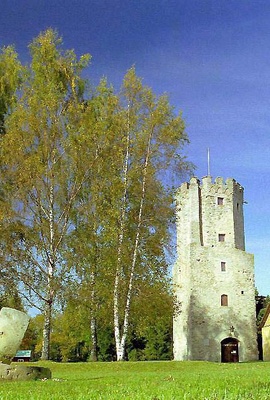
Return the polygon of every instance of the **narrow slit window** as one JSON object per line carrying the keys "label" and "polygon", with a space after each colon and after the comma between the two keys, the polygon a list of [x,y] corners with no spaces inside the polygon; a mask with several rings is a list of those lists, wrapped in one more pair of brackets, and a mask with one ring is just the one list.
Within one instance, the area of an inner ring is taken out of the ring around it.
{"label": "narrow slit window", "polygon": [[228,296],[226,294],[222,294],[221,297],[221,306],[228,306]]}
{"label": "narrow slit window", "polygon": [[218,237],[219,242],[225,242],[225,234],[219,234]]}
{"label": "narrow slit window", "polygon": [[220,206],[224,204],[224,198],[222,197],[218,197],[217,200],[217,204],[220,205]]}
{"label": "narrow slit window", "polygon": [[222,260],[221,265],[221,271],[224,272],[226,271],[226,262],[223,262]]}

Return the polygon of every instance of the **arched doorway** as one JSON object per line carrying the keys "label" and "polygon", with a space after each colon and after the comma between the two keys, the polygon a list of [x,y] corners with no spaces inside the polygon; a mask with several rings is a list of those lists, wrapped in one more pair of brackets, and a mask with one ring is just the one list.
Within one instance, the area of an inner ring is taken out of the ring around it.
{"label": "arched doorway", "polygon": [[238,340],[234,338],[230,337],[225,339],[221,341],[221,362],[239,362],[238,342]]}

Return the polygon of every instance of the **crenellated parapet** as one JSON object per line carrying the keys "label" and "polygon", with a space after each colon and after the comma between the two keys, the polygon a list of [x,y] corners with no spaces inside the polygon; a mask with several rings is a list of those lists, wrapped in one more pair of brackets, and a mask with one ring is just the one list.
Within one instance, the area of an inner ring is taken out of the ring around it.
{"label": "crenellated parapet", "polygon": [[211,176],[206,176],[201,179],[201,181],[195,176],[191,178],[189,182],[185,182],[179,187],[177,191],[177,195],[181,193],[182,194],[187,193],[189,189],[191,189],[197,187],[201,189],[212,190],[210,191],[217,192],[236,191],[243,192],[243,188],[236,180],[232,178],[228,178],[225,180],[221,177],[217,177],[213,182]]}
{"label": "crenellated parapet", "polygon": [[[244,250],[244,233],[243,210],[243,188],[235,179],[229,178],[225,180],[218,176],[213,183],[211,176],[204,176],[201,181],[196,177],[192,177],[189,182],[183,183],[176,194],[176,200],[177,210],[182,212],[182,221],[186,227],[188,223],[192,226],[191,233],[192,237],[186,238],[189,242],[199,242],[205,246],[215,245],[217,243],[219,234],[224,234],[226,237],[226,245],[238,248]],[[181,224],[181,218],[177,220]]]}

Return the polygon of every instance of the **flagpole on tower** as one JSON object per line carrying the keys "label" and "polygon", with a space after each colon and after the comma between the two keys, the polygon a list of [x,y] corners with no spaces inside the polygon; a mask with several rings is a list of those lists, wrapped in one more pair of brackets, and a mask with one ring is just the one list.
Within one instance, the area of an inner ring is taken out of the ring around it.
{"label": "flagpole on tower", "polygon": [[207,173],[209,177],[210,175],[210,148],[208,148],[207,151]]}

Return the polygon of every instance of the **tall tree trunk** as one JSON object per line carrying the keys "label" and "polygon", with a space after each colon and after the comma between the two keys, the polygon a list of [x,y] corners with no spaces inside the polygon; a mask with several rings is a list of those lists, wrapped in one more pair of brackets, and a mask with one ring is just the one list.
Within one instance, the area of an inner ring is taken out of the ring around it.
{"label": "tall tree trunk", "polygon": [[49,360],[50,354],[50,347],[51,327],[51,322],[52,308],[52,304],[50,301],[46,301],[45,305],[44,314],[44,315],[43,338],[41,360]]}
{"label": "tall tree trunk", "polygon": [[91,337],[91,345],[90,356],[89,360],[95,362],[98,360],[97,345],[97,332],[96,319],[93,315],[93,317],[91,317],[90,325]]}
{"label": "tall tree trunk", "polygon": [[[129,325],[130,308],[133,289],[134,283],[134,277],[137,257],[140,238],[142,219],[143,208],[145,199],[146,191],[146,181],[147,171],[150,155],[152,132],[149,135],[145,159],[143,169],[143,175],[141,197],[140,205],[138,215],[138,219],[136,231],[132,262],[129,279],[128,289],[124,313],[124,318],[122,332],[122,337],[121,335],[119,323],[119,301],[117,304],[117,309],[115,313],[118,319],[117,318],[118,325],[115,331],[117,335],[115,336],[116,344],[117,360],[122,362],[125,358],[125,349],[127,336]],[[118,301],[119,297],[119,276],[115,275],[118,279],[118,286],[115,285],[114,299],[116,296]],[[119,255],[119,263],[120,261],[121,253],[117,255]],[[118,268],[118,274],[120,271]]]}
{"label": "tall tree trunk", "polygon": [[55,236],[54,225],[54,191],[53,184],[50,184],[49,201],[49,212],[50,246],[48,256],[48,264],[47,287],[47,300],[45,300],[44,315],[43,341],[42,347],[42,351],[41,360],[50,360],[50,349],[51,327],[52,307],[53,303],[54,295],[53,281],[55,268],[55,257],[54,240]]}
{"label": "tall tree trunk", "polygon": [[[96,282],[96,267],[94,266],[92,271],[90,275],[91,295],[91,306],[90,310],[91,314],[90,321],[90,328],[91,342],[90,361],[97,361],[98,357],[97,350],[97,330],[96,309],[96,286],[95,288]],[[95,262],[97,262],[97,246],[96,249],[96,258]]]}
{"label": "tall tree trunk", "polygon": [[115,339],[117,360],[119,361],[124,359],[124,350],[121,341],[120,323],[119,316],[119,295],[120,277],[121,263],[122,249],[122,245],[124,237],[124,231],[126,210],[127,194],[127,184],[128,166],[130,154],[130,143],[129,110],[128,106],[128,121],[126,141],[126,151],[124,163],[123,168],[123,176],[124,190],[120,214],[120,225],[118,241],[117,257],[117,261],[115,277],[113,298],[114,312],[114,333]]}

